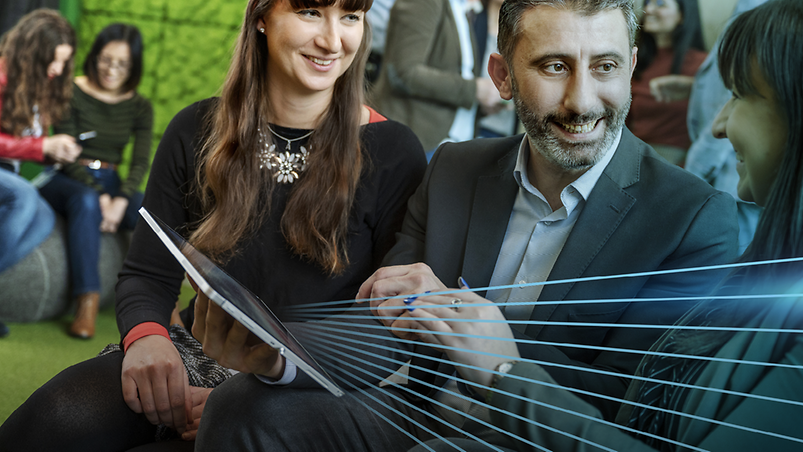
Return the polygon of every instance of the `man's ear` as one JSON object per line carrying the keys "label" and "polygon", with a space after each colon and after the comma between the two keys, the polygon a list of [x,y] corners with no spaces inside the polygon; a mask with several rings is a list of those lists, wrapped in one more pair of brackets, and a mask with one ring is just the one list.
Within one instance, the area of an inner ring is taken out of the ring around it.
{"label": "man's ear", "polygon": [[637,47],[633,47],[632,51],[631,64],[631,78],[632,78],[635,68],[637,64],[637,55],[638,49]]}
{"label": "man's ear", "polygon": [[490,56],[488,66],[488,72],[492,80],[499,92],[501,97],[506,100],[512,99],[512,84],[511,75],[506,61],[499,53],[492,53]]}

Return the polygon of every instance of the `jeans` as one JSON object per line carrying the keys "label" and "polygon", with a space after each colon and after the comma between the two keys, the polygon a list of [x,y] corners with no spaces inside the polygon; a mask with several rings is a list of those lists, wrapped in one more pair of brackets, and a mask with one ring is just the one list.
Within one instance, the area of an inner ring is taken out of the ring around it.
{"label": "jeans", "polygon": [[[55,211],[64,216],[67,222],[67,246],[73,295],[100,291],[100,279],[98,269],[101,236],[100,225],[102,218],[99,202],[100,193],[93,188],[57,172],[49,182],[40,188],[41,195],[48,201]],[[94,170],[86,168],[87,172],[104,188],[104,192],[113,197],[119,196],[120,178],[113,169],[102,169]],[[137,213],[142,201],[143,193],[135,192],[129,199],[129,204],[118,230],[133,229],[139,217]]]}
{"label": "jeans", "polygon": [[39,195],[34,187],[23,178],[5,169],[0,169],[0,272],[10,267],[24,257],[49,236],[54,226],[55,218],[53,211]]}

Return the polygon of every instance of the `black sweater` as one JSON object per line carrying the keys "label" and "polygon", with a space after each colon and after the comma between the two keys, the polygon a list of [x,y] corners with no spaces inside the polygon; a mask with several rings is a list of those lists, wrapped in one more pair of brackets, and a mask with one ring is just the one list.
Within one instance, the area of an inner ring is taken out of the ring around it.
{"label": "black sweater", "polygon": [[[379,265],[384,255],[392,246],[405,214],[407,200],[421,181],[426,164],[421,144],[408,127],[388,119],[361,127],[363,150],[369,162],[363,172],[349,219],[348,252],[351,263],[342,275],[331,277],[320,266],[308,262],[293,253],[285,241],[279,226],[287,195],[293,186],[278,184],[273,193],[273,212],[257,232],[245,240],[238,253],[221,267],[268,304],[280,318],[286,317],[285,308],[297,304],[354,299],[360,285]],[[213,98],[188,106],[174,117],[161,140],[152,167],[143,206],[185,236],[189,235],[189,226],[200,219],[201,213],[197,198],[191,194],[196,170],[195,161],[202,138],[202,125],[205,116],[214,105]],[[117,285],[117,321],[122,338],[137,324],[156,321],[166,327],[179,292],[184,272],[144,221],[139,221]]]}

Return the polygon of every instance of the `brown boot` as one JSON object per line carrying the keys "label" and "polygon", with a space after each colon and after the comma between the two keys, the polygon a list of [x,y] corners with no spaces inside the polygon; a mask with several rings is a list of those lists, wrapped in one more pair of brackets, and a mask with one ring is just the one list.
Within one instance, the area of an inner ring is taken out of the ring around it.
{"label": "brown boot", "polygon": [[99,292],[88,292],[76,296],[77,308],[75,318],[69,329],[69,335],[84,339],[89,339],[93,337],[95,333],[95,324],[99,306]]}

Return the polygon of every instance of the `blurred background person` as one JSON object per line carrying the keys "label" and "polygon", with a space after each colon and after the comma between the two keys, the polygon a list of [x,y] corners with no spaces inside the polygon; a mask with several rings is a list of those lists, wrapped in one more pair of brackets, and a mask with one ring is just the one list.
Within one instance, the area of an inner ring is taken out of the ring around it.
{"label": "blurred background person", "polygon": [[[0,39],[0,272],[10,267],[30,252],[50,234],[55,220],[53,213],[29,182],[18,175],[21,161],[66,163],[74,161],[80,150],[73,137],[62,134],[46,137],[48,128],[66,113],[72,90],[70,80],[72,76],[75,35],[69,23],[55,11],[42,9],[26,15]],[[7,327],[0,322],[0,337],[8,333]]]}
{"label": "blurred background person", "polygon": [[46,8],[58,10],[60,4],[60,0],[3,0],[0,4],[0,36],[10,29],[25,15],[37,9]]}
{"label": "blurred background person", "polygon": [[[498,53],[497,45],[499,13],[503,0],[482,0],[482,9],[473,20],[473,25],[477,50],[477,54],[482,56],[480,72],[482,78],[491,79],[487,70],[491,53]],[[504,101],[495,103],[491,106],[484,106],[480,108],[476,137],[501,137],[515,134],[517,121],[513,103]]]}
{"label": "blurred background person", "polygon": [[503,102],[491,80],[479,76],[481,60],[477,54],[470,25],[466,15],[467,7],[465,0],[397,0],[391,10],[387,31],[385,51],[378,81],[372,92],[371,103],[383,115],[407,125],[414,131],[430,156],[442,141],[464,141],[474,138],[477,106],[492,109]]}
{"label": "blurred background person", "polygon": [[626,124],[634,134],[655,148],[658,153],[674,164],[682,166],[690,143],[686,123],[688,100],[694,75],[706,56],[697,0],[645,0],[641,31],[637,42],[638,50],[638,60],[632,84],[632,105]]}
{"label": "blurred background person", "polygon": [[[151,103],[136,91],[142,75],[143,44],[141,34],[136,27],[116,22],[104,28],[97,36],[84,63],[84,75],[74,79],[74,93],[68,118],[55,127],[56,131],[74,136],[91,131],[98,135],[83,144],[83,150],[77,162],[65,166],[40,188],[40,192],[53,208],[67,219],[67,248],[70,268],[71,290],[77,305],[77,312],[69,330],[70,335],[86,339],[93,337],[100,296],[100,278],[98,269],[101,233],[114,233],[119,229],[131,230],[135,226],[143,197],[138,188],[149,168],[153,115]],[[124,149],[133,136],[134,141],[130,167],[127,176],[122,180],[116,169],[122,161]]]}
{"label": "blurred background person", "polygon": [[[736,154],[730,141],[717,139],[710,133],[714,119],[719,111],[731,97],[731,91],[724,85],[719,73],[717,43],[695,75],[690,98],[687,120],[688,130],[692,143],[686,156],[685,169],[710,183],[714,188],[729,193],[736,199],[739,228],[739,251],[743,253],[752,241],[762,208],[754,203],[745,201],[739,198],[737,191],[739,176],[736,170],[737,162]],[[769,0],[738,0],[730,20],[734,19],[742,13],[763,4]]]}
{"label": "blurred background person", "polygon": [[378,78],[385,46],[388,22],[391,8],[396,0],[374,0],[372,7],[366,14],[366,19],[371,28],[371,49],[366,66],[366,84],[370,87]]}

